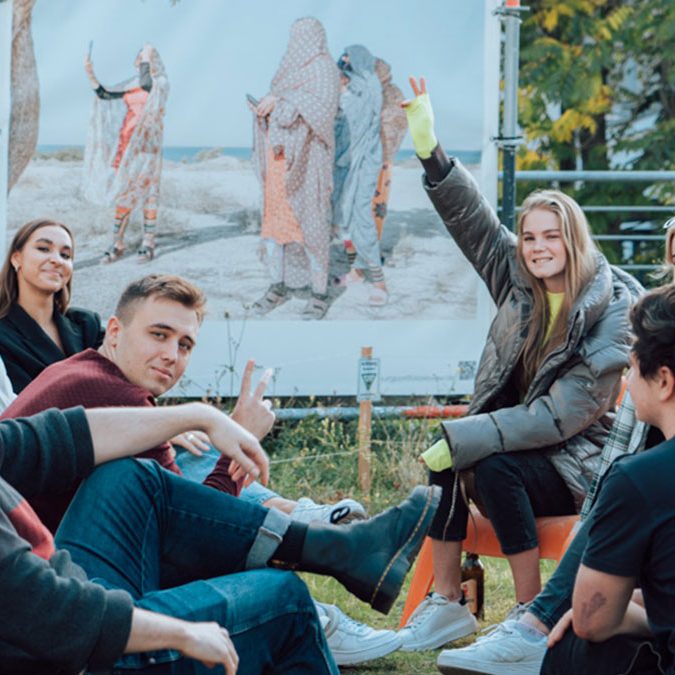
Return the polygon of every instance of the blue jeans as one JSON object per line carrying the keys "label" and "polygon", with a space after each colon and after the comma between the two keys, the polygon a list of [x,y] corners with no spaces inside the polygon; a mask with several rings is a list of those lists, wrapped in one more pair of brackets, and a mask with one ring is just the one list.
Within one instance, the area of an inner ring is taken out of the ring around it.
{"label": "blue jeans", "polygon": [[571,607],[572,596],[575,580],[588,539],[588,534],[593,516],[592,510],[588,517],[582,522],[580,527],[550,579],[542,590],[533,601],[528,611],[536,617],[550,629],[552,629],[565,612]]}
{"label": "blue jeans", "polygon": [[[267,569],[244,570],[265,565],[281,540],[289,522],[287,516],[235,498],[168,472],[152,461],[125,459],[100,466],[80,487],[57,532],[57,545],[68,550],[74,561],[86,571],[90,579],[106,587],[127,590],[138,607],[192,621],[216,621],[228,630],[241,660],[238,673],[337,673],[306,586],[293,573]],[[115,672],[134,670],[165,675],[181,675],[223,672],[210,670],[174,651],[126,655],[117,662]]]}
{"label": "blue jeans", "polygon": [[[184,477],[190,480],[201,483],[213,469],[220,455],[220,454],[213,446],[200,457],[195,456],[176,445],[177,454],[176,457],[176,462],[182,472]],[[250,502],[262,505],[270,499],[280,495],[256,481],[241,491],[240,498]]]}

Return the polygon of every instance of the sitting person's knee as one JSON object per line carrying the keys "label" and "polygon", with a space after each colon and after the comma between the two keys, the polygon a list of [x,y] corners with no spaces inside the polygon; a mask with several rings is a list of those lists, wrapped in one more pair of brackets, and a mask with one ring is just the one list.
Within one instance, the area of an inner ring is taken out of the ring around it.
{"label": "sitting person's knee", "polygon": [[488,486],[492,486],[499,485],[499,482],[514,475],[514,465],[511,457],[505,453],[491,455],[478,462],[474,467],[474,471],[476,480],[476,484],[479,489]]}
{"label": "sitting person's knee", "polygon": [[158,463],[152,460],[139,460],[132,458],[125,458],[106,462],[96,467],[83,483],[83,487],[88,486],[97,490],[105,485],[116,491],[123,489],[130,489],[134,490],[148,481],[155,481],[160,479],[162,469]]}
{"label": "sitting person's knee", "polygon": [[275,596],[283,602],[286,606],[293,607],[293,611],[302,611],[306,610],[315,614],[315,606],[307,586],[303,580],[294,572],[278,570],[265,570],[263,571],[256,571],[256,574],[267,573],[267,578],[265,584],[265,594],[268,599]]}

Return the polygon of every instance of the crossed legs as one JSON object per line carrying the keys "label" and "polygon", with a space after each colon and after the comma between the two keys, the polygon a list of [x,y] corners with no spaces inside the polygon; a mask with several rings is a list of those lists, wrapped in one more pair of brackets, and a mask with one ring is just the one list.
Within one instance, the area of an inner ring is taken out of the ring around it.
{"label": "crossed legs", "polygon": [[[123,589],[131,594],[137,606],[189,620],[214,620],[227,628],[240,655],[240,673],[338,673],[323,637],[313,603],[305,586],[293,573],[249,567],[262,567],[276,549],[288,526],[286,516],[245,502],[165,471],[152,461],[122,460],[100,466],[80,487],[57,533],[57,545],[68,550],[74,561],[86,571],[89,578],[109,588]],[[165,652],[125,656],[122,667],[142,669],[152,664],[166,662],[167,673],[199,673],[207,671],[179,654]]]}

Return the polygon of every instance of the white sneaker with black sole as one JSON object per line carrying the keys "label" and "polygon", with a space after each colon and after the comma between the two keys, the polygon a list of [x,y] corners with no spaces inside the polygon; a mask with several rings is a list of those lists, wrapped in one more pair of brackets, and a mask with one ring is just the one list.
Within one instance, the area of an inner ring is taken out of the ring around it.
{"label": "white sneaker with black sole", "polygon": [[318,504],[309,498],[304,497],[299,499],[297,505],[290,514],[290,517],[297,521],[305,523],[320,521],[332,524],[346,524],[355,520],[362,520],[367,518],[367,512],[363,505],[352,499],[344,499],[334,504]]}
{"label": "white sneaker with black sole", "polygon": [[402,651],[419,651],[436,649],[451,641],[467,636],[477,631],[478,624],[475,618],[464,601],[450,601],[444,596],[434,592],[429,594],[415,610],[404,627],[398,631],[402,641]]}
{"label": "white sneaker with black sole", "polygon": [[346,615],[336,606],[315,602],[320,621],[326,636],[327,642],[337,666],[347,666],[359,664],[388,655],[400,648],[401,640],[397,633],[391,630],[377,630],[363,623],[358,622]]}
{"label": "white sneaker with black sole", "polygon": [[508,620],[491,628],[471,645],[463,648],[443,650],[437,660],[438,669],[446,675],[538,675],[547,649],[547,637],[512,620]]}

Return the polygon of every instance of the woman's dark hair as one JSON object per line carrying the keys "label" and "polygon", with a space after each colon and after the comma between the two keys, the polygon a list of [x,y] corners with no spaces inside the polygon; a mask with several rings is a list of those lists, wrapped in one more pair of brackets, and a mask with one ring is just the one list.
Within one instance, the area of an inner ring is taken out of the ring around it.
{"label": "woman's dark hair", "polygon": [[645,294],[636,304],[631,311],[631,321],[636,339],[633,345],[633,351],[641,376],[647,378],[655,376],[660,368],[666,366],[675,374],[675,282]]}
{"label": "woman's dark hair", "polygon": [[[15,252],[23,250],[26,243],[35,231],[43,227],[52,226],[60,227],[67,232],[70,237],[73,248],[72,252],[74,256],[74,242],[72,233],[66,225],[59,222],[47,219],[36,219],[25,224],[16,232],[8,249],[2,270],[0,274],[0,318],[6,316],[13,304],[17,302],[19,293],[17,277],[17,273],[11,262],[11,257]],[[66,285],[54,295],[54,305],[60,313],[65,313],[69,304],[71,292],[72,275]]]}

